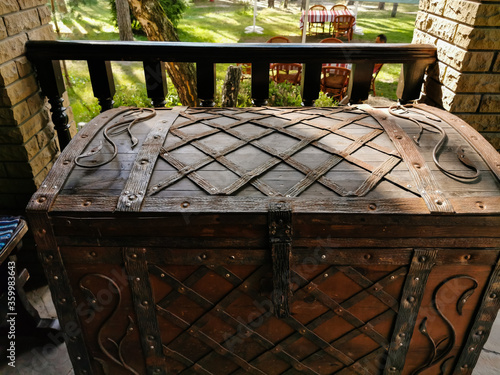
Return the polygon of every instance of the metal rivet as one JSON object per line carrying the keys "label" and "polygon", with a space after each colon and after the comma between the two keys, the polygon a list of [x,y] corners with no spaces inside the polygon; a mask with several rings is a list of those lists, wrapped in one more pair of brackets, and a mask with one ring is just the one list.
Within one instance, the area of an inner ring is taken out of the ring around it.
{"label": "metal rivet", "polygon": [[491,293],[490,296],[491,299],[494,299],[498,296],[494,293]]}
{"label": "metal rivet", "polygon": [[368,260],[371,259],[372,255],[371,257],[371,254],[365,254],[364,257],[364,259]]}
{"label": "metal rivet", "polygon": [[391,280],[394,280],[395,278],[394,274],[393,276],[390,277]]}
{"label": "metal rivet", "polygon": [[466,260],[470,260],[471,259],[471,255],[469,254],[468,254],[464,256],[465,261]]}
{"label": "metal rivet", "polygon": [[185,288],[183,287],[179,287],[178,290],[181,294],[182,293],[185,291]]}
{"label": "metal rivet", "polygon": [[154,350],[152,349],[156,348],[152,345],[150,347],[150,349]]}
{"label": "metal rivet", "polygon": [[160,273],[162,274],[160,275],[162,278],[166,276],[165,275],[164,273]]}
{"label": "metal rivet", "polygon": [[149,304],[148,301],[144,300],[143,302],[142,300],[142,305],[147,306]]}
{"label": "metal rivet", "polygon": [[402,139],[402,136],[398,134],[398,135],[395,136],[396,139]]}
{"label": "metal rivet", "polygon": [[390,367],[390,369],[389,370],[393,372],[397,370],[396,367]]}
{"label": "metal rivet", "polygon": [[463,369],[467,369],[468,367],[467,363],[466,365],[465,363],[462,367]]}
{"label": "metal rivet", "polygon": [[91,205],[92,203],[92,202],[88,200],[84,202],[83,205],[83,206],[87,206],[86,207]]}
{"label": "metal rivet", "polygon": [[229,257],[231,260],[235,260],[235,257],[236,256],[232,255]]}
{"label": "metal rivet", "polygon": [[437,199],[436,198],[435,203],[438,205],[442,205],[443,203],[441,200]]}
{"label": "metal rivet", "polygon": [[485,208],[484,203],[479,201],[480,202],[476,202],[476,206],[480,209],[484,209]]}
{"label": "metal rivet", "polygon": [[475,350],[475,348],[473,347],[469,347],[469,351],[471,352]]}
{"label": "metal rivet", "polygon": [[229,273],[224,276],[227,278],[229,278],[231,275]]}
{"label": "metal rivet", "polygon": [[61,303],[65,303],[67,301],[66,298],[61,298],[60,301]]}
{"label": "metal rivet", "polygon": [[180,205],[184,208],[185,208],[189,207],[190,203],[188,202],[184,202]]}
{"label": "metal rivet", "polygon": [[420,169],[421,167],[421,165],[417,163],[415,163],[413,164],[416,169]]}
{"label": "metal rivet", "polygon": [[203,254],[199,257],[202,259],[207,259],[207,255],[205,254]]}
{"label": "metal rivet", "polygon": [[82,358],[79,356],[76,357],[77,360],[81,360]]}
{"label": "metal rivet", "polygon": [[321,254],[321,259],[324,259],[322,260],[326,259],[326,255],[324,253],[322,256]]}
{"label": "metal rivet", "polygon": [[368,206],[370,210],[375,210],[377,209],[377,205],[374,203],[370,203],[372,204],[368,204],[370,205]]}
{"label": "metal rivet", "polygon": [[46,197],[39,197],[37,201],[40,203],[42,203],[46,201]]}
{"label": "metal rivet", "polygon": [[54,280],[58,280],[59,279],[58,276],[54,276],[53,278]]}
{"label": "metal rivet", "polygon": [[140,281],[141,280],[140,277],[136,277],[135,279],[136,281]]}
{"label": "metal rivet", "polygon": [[427,258],[424,256],[420,256],[419,258],[419,262],[425,262]]}
{"label": "metal rivet", "polygon": [[413,296],[409,296],[411,297],[408,297],[407,301],[410,302],[410,303],[415,301],[415,298]]}
{"label": "metal rivet", "polygon": [[325,278],[326,278],[330,275],[327,273],[326,273],[322,276]]}
{"label": "metal rivet", "polygon": [[126,203],[127,208],[128,207],[131,207],[131,203]]}
{"label": "metal rivet", "polygon": [[137,254],[133,253],[132,252],[131,257],[135,259],[136,257],[137,259]]}
{"label": "metal rivet", "polygon": [[407,335],[405,333],[401,333],[400,332],[399,337],[403,338]]}
{"label": "metal rivet", "polygon": [[62,163],[65,165],[69,164],[71,162],[68,160],[66,160]]}
{"label": "metal rivet", "polygon": [[90,255],[93,257],[96,257],[97,256],[96,252],[92,251],[91,253],[90,251]]}
{"label": "metal rivet", "polygon": [[419,277],[415,277],[414,279],[415,281],[419,281],[420,280]]}

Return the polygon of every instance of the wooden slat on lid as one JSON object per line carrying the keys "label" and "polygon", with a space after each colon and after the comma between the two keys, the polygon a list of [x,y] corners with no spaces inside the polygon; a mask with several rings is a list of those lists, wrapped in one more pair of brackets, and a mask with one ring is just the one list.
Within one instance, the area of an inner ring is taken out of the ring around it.
{"label": "wooden slat on lid", "polygon": [[165,117],[151,130],[144,142],[141,149],[138,154],[124,189],[118,200],[116,211],[128,211],[130,212],[139,211],[157,159],[161,148],[171,126],[180,114],[187,107],[175,107],[169,112],[165,113]]}

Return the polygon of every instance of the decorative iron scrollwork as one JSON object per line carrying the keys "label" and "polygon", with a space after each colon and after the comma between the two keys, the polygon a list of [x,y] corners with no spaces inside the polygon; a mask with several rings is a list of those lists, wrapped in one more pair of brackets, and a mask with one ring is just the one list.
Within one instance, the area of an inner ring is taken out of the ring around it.
{"label": "decorative iron scrollwork", "polygon": [[[479,177],[480,173],[479,169],[469,160],[465,154],[465,150],[463,146],[459,146],[456,151],[458,160],[466,167],[474,171],[474,175],[466,175],[457,173],[443,167],[438,160],[438,155],[448,138],[447,134],[443,128],[436,123],[442,120],[434,116],[431,116],[423,112],[410,111],[409,109],[413,105],[396,105],[389,108],[389,113],[396,117],[408,120],[416,124],[419,128],[418,136],[413,137],[414,142],[419,145],[420,138],[424,130],[431,132],[440,134],[440,139],[434,147],[432,154],[434,164],[446,175],[454,179],[475,180]],[[422,119],[417,120],[411,117],[410,114],[424,115],[429,121]],[[422,123],[428,126],[425,129],[422,125]],[[399,110],[401,112],[395,112]]]}
{"label": "decorative iron scrollwork", "polygon": [[459,315],[462,315],[463,307],[467,301],[472,295],[478,286],[478,282],[470,276],[466,275],[455,275],[444,280],[434,289],[432,299],[432,306],[436,311],[438,315],[444,322],[449,332],[449,336],[440,339],[436,342],[429,332],[427,325],[428,317],[423,318],[419,326],[419,332],[428,339],[432,349],[431,353],[427,361],[418,368],[413,371],[412,375],[416,375],[421,373],[444,359],[441,365],[440,368],[440,374],[445,374],[449,362],[455,357],[453,356],[443,359],[447,356],[455,345],[456,337],[455,328],[448,318],[444,315],[437,301],[437,296],[440,290],[449,282],[456,279],[465,279],[473,281],[473,286],[464,291],[458,299],[456,305],[456,309]]}
{"label": "decorative iron scrollwork", "polygon": [[[91,309],[95,312],[103,310],[99,306],[99,301],[95,294],[88,288],[84,284],[91,278],[101,279],[108,282],[108,287],[113,290],[109,290],[113,293],[117,295],[117,300],[111,313],[107,319],[102,323],[97,335],[97,342],[101,350],[105,356],[118,365],[128,370],[131,374],[140,375],[136,370],[126,363],[123,354],[123,346],[126,340],[128,339],[135,329],[135,324],[132,318],[128,316],[129,322],[125,333],[117,340],[109,337],[105,338],[102,337],[104,327],[113,320],[118,310],[121,303],[121,295],[120,288],[113,279],[101,274],[87,274],[80,279],[79,284],[80,289],[86,297]],[[105,374],[111,374],[108,363],[104,360],[99,358],[93,358],[101,365],[102,369]],[[112,343],[116,353],[111,353],[104,345],[105,341]]]}

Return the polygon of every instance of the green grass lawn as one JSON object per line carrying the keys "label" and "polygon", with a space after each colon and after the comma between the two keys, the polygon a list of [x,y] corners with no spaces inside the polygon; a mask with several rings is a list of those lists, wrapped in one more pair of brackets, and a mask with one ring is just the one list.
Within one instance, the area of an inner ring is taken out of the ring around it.
{"label": "green grass lawn", "polygon": [[[190,42],[229,43],[247,43],[266,42],[271,36],[282,35],[286,36],[293,42],[301,42],[301,36],[299,28],[300,2],[292,2],[288,10],[280,8],[280,2],[276,2],[277,8],[273,9],[265,8],[266,2],[259,2],[256,24],[264,28],[263,34],[245,34],[245,27],[253,24],[253,3],[233,2],[218,0],[213,1],[203,0],[191,4],[180,21],[178,27],[178,33],[181,41]],[[418,5],[399,4],[397,17],[390,17],[392,7],[388,6],[386,10],[378,10],[378,3],[365,3],[358,9],[357,24],[363,31],[364,35],[355,34],[352,42],[360,43],[373,42],[378,34],[385,33],[390,43],[408,43],[412,40],[414,24]],[[90,4],[70,8],[70,13],[64,15],[56,14],[61,39],[94,40],[119,40],[118,31],[112,20],[109,3],[105,0],[95,0]],[[86,64],[79,62],[67,62],[71,84],[68,90],[76,122],[86,122],[98,113],[97,100],[92,96]],[[113,63],[114,80],[117,86],[116,105],[128,105],[127,98],[131,98],[136,105],[147,105],[150,101],[146,98],[142,64],[131,64]],[[376,83],[377,95],[395,100],[397,83],[399,77],[400,65],[386,65],[381,70]],[[168,105],[177,105],[178,101],[174,87],[169,83]],[[217,77],[220,86],[225,75],[227,64],[218,64],[217,69]],[[307,38],[307,43],[316,43],[328,35],[322,35]],[[281,95],[284,89],[276,89],[273,95]],[[136,40],[146,40],[145,36],[137,36]],[[248,105],[248,99],[242,103]],[[293,91],[293,96],[299,91]],[[297,98],[291,98],[292,102]]]}

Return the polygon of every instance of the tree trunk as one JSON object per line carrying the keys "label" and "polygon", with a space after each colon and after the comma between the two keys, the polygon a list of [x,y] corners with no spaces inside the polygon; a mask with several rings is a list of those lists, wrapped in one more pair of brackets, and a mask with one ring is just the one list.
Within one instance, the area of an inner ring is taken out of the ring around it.
{"label": "tree trunk", "polygon": [[[157,0],[129,0],[129,4],[136,19],[140,22],[150,41],[180,41],[171,21],[168,18]],[[166,62],[167,71],[178,93],[180,101],[183,105],[194,106],[198,106],[196,83],[196,71],[193,63],[182,63]]]}
{"label": "tree trunk", "polygon": [[68,13],[68,11],[65,0],[57,0],[57,3],[59,12],[64,14]]}
{"label": "tree trunk", "polygon": [[241,66],[232,66],[231,64],[228,68],[222,90],[222,107],[236,107],[237,103],[239,88],[240,83],[242,74],[242,70]]}
{"label": "tree trunk", "polygon": [[398,3],[394,3],[393,6],[392,12],[391,13],[391,17],[396,17],[397,10],[398,6]]}
{"label": "tree trunk", "polygon": [[289,0],[284,0],[283,3],[283,8],[286,9],[288,8]]}
{"label": "tree trunk", "polygon": [[268,0],[268,8],[274,8],[275,2],[274,0]]}
{"label": "tree trunk", "polygon": [[381,10],[385,10],[385,2],[379,2],[378,9]]}
{"label": "tree trunk", "polygon": [[121,41],[133,41],[133,36],[131,26],[130,9],[127,0],[115,0],[118,26],[119,30],[119,36]]}

